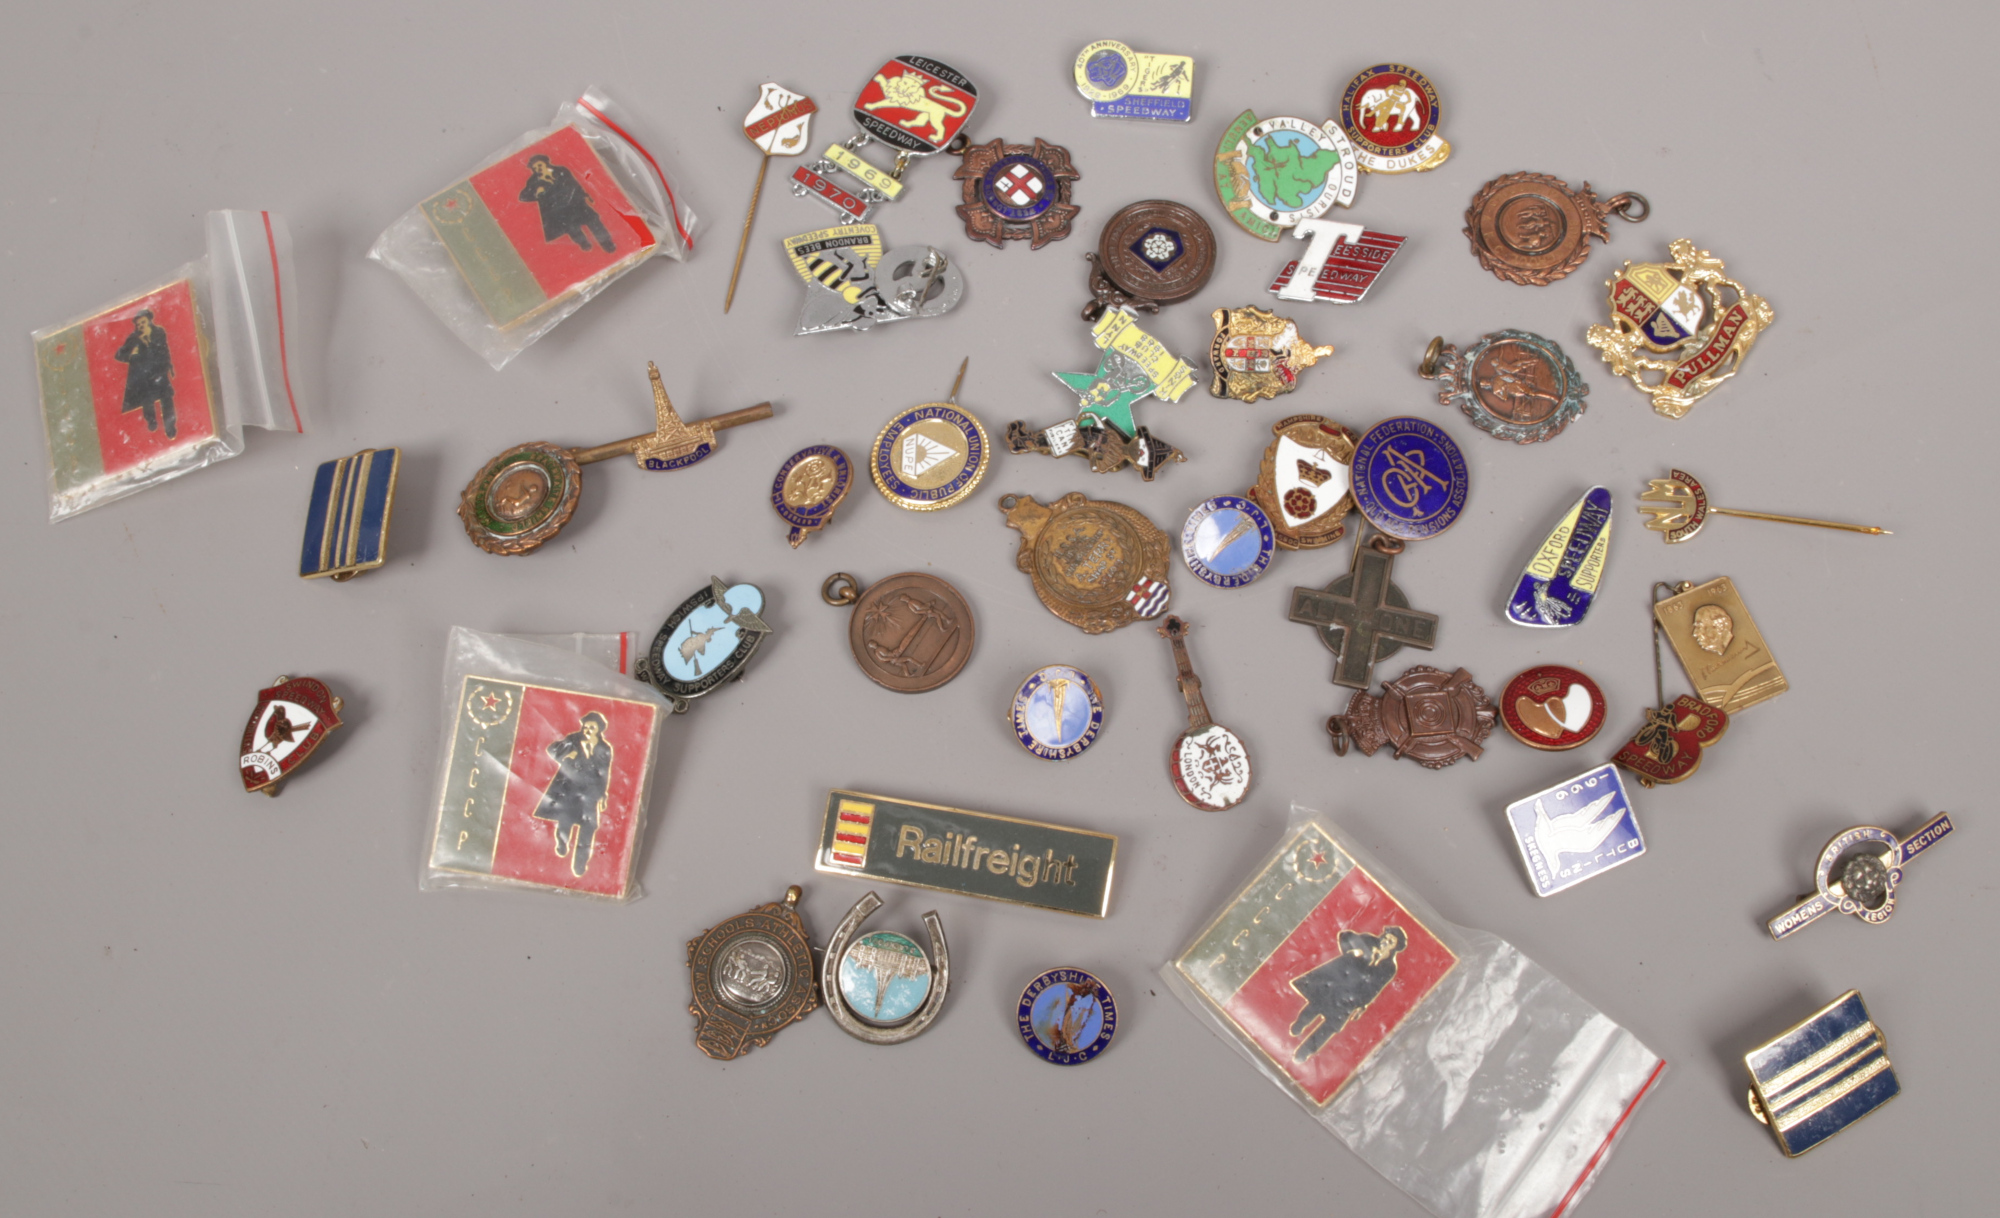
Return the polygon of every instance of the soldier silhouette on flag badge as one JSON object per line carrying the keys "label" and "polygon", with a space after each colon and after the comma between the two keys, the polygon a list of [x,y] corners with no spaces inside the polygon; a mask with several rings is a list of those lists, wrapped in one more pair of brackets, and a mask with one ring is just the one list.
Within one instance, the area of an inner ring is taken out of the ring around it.
{"label": "soldier silhouette on flag badge", "polygon": [[603,736],[609,725],[605,716],[595,711],[583,715],[578,730],[548,744],[547,752],[557,763],[557,768],[532,816],[552,823],[555,856],[569,858],[573,876],[583,877],[591,856],[592,841],[606,806],[613,749]]}
{"label": "soldier silhouette on flag badge", "polygon": [[[157,430],[163,422],[167,439],[174,439],[177,433],[173,382],[175,373],[166,333],[156,322],[152,309],[139,311],[133,320],[133,330],[114,354],[113,359],[128,365],[121,414],[141,409],[148,430]],[[156,403],[160,411],[156,418]]]}
{"label": "soldier silhouette on flag badge", "polygon": [[592,199],[568,168],[555,164],[545,155],[538,154],[529,158],[530,175],[519,196],[521,202],[535,202],[540,209],[545,241],[553,242],[564,236],[570,237],[581,250],[588,251],[592,248],[590,237],[585,234],[586,226],[604,253],[615,252],[614,241],[592,204]]}
{"label": "soldier silhouette on flag badge", "polygon": [[1379,996],[1398,971],[1395,956],[1408,946],[1407,933],[1400,927],[1391,925],[1376,936],[1346,929],[1338,933],[1339,955],[1296,978],[1290,984],[1307,1002],[1290,1027],[1290,1035],[1307,1037],[1294,1053],[1294,1061],[1307,1061]]}

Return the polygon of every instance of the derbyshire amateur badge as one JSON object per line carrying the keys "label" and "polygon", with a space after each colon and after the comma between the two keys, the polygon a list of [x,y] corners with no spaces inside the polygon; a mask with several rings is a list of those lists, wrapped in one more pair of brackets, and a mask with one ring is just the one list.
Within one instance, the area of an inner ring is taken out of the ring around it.
{"label": "derbyshire amateur badge", "polygon": [[[1724,263],[1684,238],[1670,243],[1671,263],[1626,263],[1623,272],[1607,281],[1612,325],[1591,325],[1586,338],[1618,376],[1624,376],[1651,398],[1656,412],[1670,418],[1682,418],[1693,405],[1736,374],[1757,338],[1775,319],[1770,304],[1723,275]],[[1649,382],[1646,373],[1662,374]]]}

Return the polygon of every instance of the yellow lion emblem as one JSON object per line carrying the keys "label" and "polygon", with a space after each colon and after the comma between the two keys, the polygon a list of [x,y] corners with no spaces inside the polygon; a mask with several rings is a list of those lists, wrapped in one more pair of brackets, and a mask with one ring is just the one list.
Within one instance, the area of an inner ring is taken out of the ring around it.
{"label": "yellow lion emblem", "polygon": [[955,94],[951,86],[939,83],[926,87],[921,78],[913,74],[900,74],[892,78],[879,73],[873,78],[885,96],[880,100],[864,104],[863,108],[872,112],[884,108],[910,110],[911,117],[897,121],[897,125],[918,134],[927,126],[937,133],[929,142],[941,145],[947,141],[946,120],[965,117],[970,107]]}

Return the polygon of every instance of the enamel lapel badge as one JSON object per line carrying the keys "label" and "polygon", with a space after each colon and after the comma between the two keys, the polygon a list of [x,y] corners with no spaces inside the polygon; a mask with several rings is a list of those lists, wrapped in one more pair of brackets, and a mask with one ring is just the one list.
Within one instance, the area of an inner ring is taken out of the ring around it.
{"label": "enamel lapel badge", "polygon": [[866,1043],[882,1046],[903,1043],[926,1031],[941,1013],[950,986],[950,956],[941,920],[934,910],[922,915],[932,950],[928,955],[914,939],[893,931],[861,932],[861,927],[884,902],[871,891],[856,902],[833,933],[822,958],[820,986],[829,1015],[844,1032]]}
{"label": "enamel lapel badge", "polygon": [[1252,235],[1267,241],[1277,241],[1285,229],[1320,216],[1336,205],[1352,205],[1360,169],[1350,140],[1335,121],[1319,124],[1287,116],[1259,119],[1247,109],[1224,132],[1215,153],[1215,179],[1218,196],[1232,220]]}
{"label": "enamel lapel badge", "polygon": [[1900,1083],[1886,1054],[1886,1037],[1873,1022],[1858,991],[1850,990],[1832,1003],[1743,1057],[1751,1078],[1747,1101],[1752,1116],[1770,1129],[1786,1157],[1800,1156],[1874,1111],[1900,1093]]}
{"label": "enamel lapel badge", "polygon": [[1211,395],[1251,403],[1291,392],[1297,387],[1299,372],[1334,353],[1332,346],[1316,346],[1301,337],[1293,320],[1253,307],[1214,310],[1211,316],[1215,331],[1211,346]]}
{"label": "enamel lapel badge", "polygon": [[1359,303],[1408,238],[1365,228],[1358,224],[1319,218],[1300,221],[1293,229],[1294,236],[1309,242],[1302,256],[1286,263],[1268,289],[1280,299],[1305,302]]}
{"label": "enamel lapel badge", "polygon": [[1117,1007],[1110,991],[1096,976],[1079,969],[1063,967],[1044,971],[1026,986],[1017,1004],[1017,1029],[1027,1047],[1045,1062],[1066,1066],[1087,1063],[1105,1050],[1113,1039],[1118,1023]]}
{"label": "enamel lapel badge", "polygon": [[1389,63],[1366,68],[1351,79],[1341,97],[1339,122],[1353,145],[1355,159],[1363,171],[1386,174],[1429,171],[1445,163],[1452,147],[1437,133],[1443,117],[1438,92],[1423,74],[1403,64]]}
{"label": "enamel lapel badge", "polygon": [[1009,145],[998,139],[966,148],[954,179],[964,182],[964,202],[957,208],[969,238],[1003,248],[1007,240],[1028,240],[1032,250],[1069,236],[1072,221],[1080,209],[1071,203],[1072,183],[1080,177],[1066,148],[1036,139],[1032,145]]}
{"label": "enamel lapel badge", "polygon": [[1077,491],[1044,505],[1028,495],[1007,494],[998,501],[1008,526],[1021,533],[1016,559],[1018,568],[1029,576],[1037,596],[1050,612],[1090,634],[1104,633],[1163,612],[1169,596],[1168,569],[1172,545],[1166,535],[1136,510],[1120,503],[1092,500]]}
{"label": "enamel lapel badge", "polygon": [[1235,732],[1214,722],[1207,708],[1200,678],[1195,674],[1185,643],[1188,624],[1172,614],[1156,630],[1172,647],[1177,669],[1176,683],[1186,702],[1189,726],[1175,741],[1169,755],[1169,775],[1185,803],[1204,811],[1221,811],[1236,806],[1246,796],[1253,775],[1246,745]]}
{"label": "enamel lapel badge", "polygon": [[758,101],[745,118],[743,130],[745,136],[761,153],[758,171],[735,258],[725,302],[725,314],[730,310],[770,159],[774,156],[797,156],[806,150],[811,117],[818,107],[809,97],[786,89],[774,82],[761,84]]}
{"label": "enamel lapel badge", "polygon": [[1590,677],[1579,670],[1563,665],[1538,665],[1516,675],[1504,689],[1499,708],[1501,722],[1516,739],[1533,748],[1549,751],[1563,751],[1578,747],[1595,737],[1608,716],[1604,693]]}
{"label": "enamel lapel badge", "polygon": [[1711,503],[1701,482],[1685,471],[1673,469],[1667,479],[1650,479],[1647,491],[1639,495],[1639,510],[1649,516],[1644,527],[1662,534],[1663,542],[1674,544],[1692,539],[1701,529],[1710,514],[1802,525],[1874,535],[1890,535],[1890,531],[1879,527],[1835,522],[1803,517],[1720,507]]}
{"label": "enamel lapel badge", "polygon": [[1191,98],[1195,72],[1194,60],[1190,56],[1136,52],[1116,40],[1101,40],[1084,47],[1075,61],[1074,77],[1079,93],[1091,102],[1092,118],[1138,119],[1186,123],[1192,118]]}
{"label": "enamel lapel badge", "polygon": [[324,682],[310,677],[295,678],[280,675],[271,687],[261,691],[241,742],[239,769],[246,792],[260,792],[275,797],[283,780],[306,761],[334,729],[343,726],[339,716],[344,700],[333,695]]}
{"label": "enamel lapel badge", "polygon": [[980,482],[992,458],[988,434],[978,418],[958,405],[956,400],[970,357],[961,364],[949,397],[943,402],[929,402],[896,413],[880,431],[871,450],[871,474],[876,487],[883,497],[904,510],[923,512],[943,510],[965,500]]}
{"label": "enamel lapel badge", "polygon": [[300,563],[300,578],[329,577],[338,583],[383,565],[400,464],[400,449],[368,450],[318,466],[311,495]]}
{"label": "enamel lapel badge", "polygon": [[709,693],[724,683],[740,677],[759,646],[772,629],[759,615],[765,606],[762,590],[751,584],[725,585],[713,575],[708,586],[688,597],[665,621],[633,675],[653,686],[672,703],[675,713],[685,713],[693,699]]}
{"label": "enamel lapel badge", "polygon": [[798,234],[783,241],[789,259],[806,286],[807,294],[796,333],[800,335],[843,329],[866,330],[874,326],[914,318],[941,316],[956,306],[966,290],[961,272],[942,252],[928,246],[907,246],[885,253],[879,229],[875,225],[855,224]]}
{"label": "enamel lapel badge", "polygon": [[[865,220],[876,204],[893,200],[901,194],[903,174],[911,160],[951,149],[976,106],[978,91],[971,81],[948,65],[928,57],[904,55],[890,60],[878,70],[856,99],[850,114],[861,132],[845,142],[830,145],[821,158],[793,172],[793,194],[817,199],[837,212],[847,224]],[[857,154],[876,140],[897,150],[893,168],[884,171]],[[853,192],[841,187],[830,176],[837,171],[850,175],[860,184]]]}
{"label": "enamel lapel badge", "polygon": [[1887,922],[1895,910],[1895,894],[1906,865],[1954,829],[1948,814],[1940,814],[1907,838],[1899,840],[1891,831],[1872,826],[1856,826],[1833,837],[1821,851],[1814,870],[1816,891],[1801,898],[1790,910],[1770,920],[1766,927],[1774,940],[1781,940],[1823,916],[1834,913],[1849,914],[1872,926]]}
{"label": "enamel lapel badge", "polygon": [[1148,313],[1193,296],[1206,285],[1214,267],[1216,245],[1213,231],[1199,213],[1176,201],[1153,199],[1126,206],[1113,215],[1101,230],[1099,248],[1085,257],[1093,268],[1087,285],[1093,298],[1081,311],[1085,320],[1095,322],[1109,309],[1127,308]]}
{"label": "enamel lapel badge", "polygon": [[1508,620],[1521,626],[1556,628],[1578,626],[1588,615],[1604,572],[1612,529],[1612,495],[1606,487],[1593,487],[1569,508],[1536,550],[1510,594],[1505,611]]}
{"label": "enamel lapel badge", "polygon": [[1263,455],[1258,482],[1247,494],[1269,517],[1278,547],[1289,549],[1317,549],[1338,541],[1345,534],[1345,517],[1352,511],[1351,466],[1356,438],[1350,430],[1319,415],[1290,416],[1271,425],[1274,437]]}
{"label": "enamel lapel badge", "polygon": [[1130,464],[1149,482],[1165,464],[1185,461],[1183,453],[1135,422],[1134,406],[1149,395],[1177,403],[1194,385],[1193,369],[1140,327],[1133,313],[1123,308],[1104,310],[1092,327],[1092,342],[1100,349],[1099,366],[1091,373],[1054,372],[1053,376],[1080,399],[1075,418],[1033,432],[1021,420],[1008,424],[1008,448],[1016,454],[1036,453],[1058,457],[1074,454],[1088,458],[1093,472],[1113,472]]}
{"label": "enamel lapel badge", "polygon": [[[1774,322],[1774,312],[1766,301],[1723,275],[1724,263],[1684,238],[1670,243],[1671,263],[1627,263],[1620,274],[1607,281],[1612,325],[1592,325],[1585,336],[1616,375],[1625,377],[1650,398],[1657,413],[1670,418],[1684,417],[1693,405],[1736,374],[1760,334]],[[1649,382],[1646,373],[1662,374]]]}
{"label": "enamel lapel badge", "polygon": [[1455,406],[1479,428],[1498,439],[1524,444],[1551,440],[1584,413],[1589,389],[1568,357],[1556,343],[1533,333],[1509,329],[1485,335],[1463,352],[1434,337],[1419,367],[1420,376],[1445,382],[1438,395],[1440,405]]}
{"label": "enamel lapel badge", "polygon": [[1647,850],[1630,799],[1615,765],[1605,764],[1510,804],[1505,813],[1535,891],[1545,898],[1640,857]]}
{"label": "enamel lapel badge", "polygon": [[1067,760],[1080,754],[1096,740],[1103,726],[1105,708],[1098,687],[1084,671],[1067,665],[1048,665],[1028,675],[1012,701],[1010,723],[1020,744],[1032,755],[1043,760]]}
{"label": "enamel lapel badge", "polygon": [[787,540],[792,548],[797,549],[808,536],[830,524],[835,511],[844,499],[854,479],[851,463],[844,451],[832,445],[814,445],[796,452],[783,463],[773,481],[771,500],[773,508],[790,529]]}

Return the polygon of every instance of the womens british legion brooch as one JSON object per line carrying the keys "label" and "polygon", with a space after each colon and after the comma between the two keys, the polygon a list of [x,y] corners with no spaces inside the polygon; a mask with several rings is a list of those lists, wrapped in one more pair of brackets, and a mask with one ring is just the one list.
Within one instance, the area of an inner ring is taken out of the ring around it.
{"label": "womens british legion brooch", "polygon": [[845,497],[852,484],[852,464],[842,449],[829,445],[814,445],[796,452],[784,462],[774,479],[771,495],[772,508],[790,528],[787,540],[792,548],[797,549],[809,535],[831,523],[833,514]]}
{"label": "womens british legion brooch", "polygon": [[1211,395],[1250,403],[1292,392],[1297,386],[1299,372],[1334,353],[1333,346],[1316,346],[1300,337],[1294,321],[1252,306],[1242,308],[1213,310],[1211,317],[1216,331],[1211,346]]}
{"label": "womens british legion brooch", "polygon": [[1886,1054],[1886,1038],[1873,1022],[1858,991],[1850,990],[1817,1013],[1744,1056],[1751,1080],[1747,1100],[1752,1117],[1769,1127],[1786,1157],[1800,1156],[1863,1118],[1900,1093],[1900,1083]]}
{"label": "womens british legion brooch", "polygon": [[1509,329],[1485,335],[1464,352],[1433,337],[1419,368],[1421,377],[1446,381],[1438,396],[1439,404],[1457,407],[1474,425],[1498,439],[1524,444],[1551,440],[1585,412],[1589,389],[1566,354],[1553,341],[1528,332]]}
{"label": "womens british legion brooch", "polygon": [[1247,109],[1231,123],[1218,143],[1215,158],[1215,179],[1218,195],[1230,217],[1247,232],[1265,241],[1277,241],[1285,229],[1320,216],[1335,205],[1351,206],[1360,171],[1350,140],[1333,119],[1321,124],[1286,116],[1259,119]]}
{"label": "womens british legion brooch", "polygon": [[[905,55],[888,60],[861,91],[850,112],[860,134],[828,147],[821,159],[793,171],[793,194],[816,198],[840,214],[844,223],[864,221],[876,204],[897,199],[903,187],[902,178],[910,160],[949,150],[977,105],[977,89],[970,80],[948,65],[928,57]],[[897,151],[893,168],[883,171],[857,154],[877,139]],[[847,173],[861,183],[853,193],[839,186],[829,176],[838,170]]]}
{"label": "womens british legion brooch", "polygon": [[312,677],[297,678],[281,675],[270,688],[261,690],[241,742],[239,769],[246,792],[261,792],[273,797],[278,796],[281,782],[308,759],[333,730],[343,725],[339,717],[344,701],[331,693],[325,683]]}
{"label": "womens british legion brooch", "polygon": [[1895,893],[1907,864],[1953,830],[1949,814],[1941,814],[1901,841],[1891,831],[1872,826],[1855,826],[1833,837],[1819,854],[1814,873],[1816,892],[1805,895],[1789,910],[1771,919],[1766,927],[1774,940],[1781,940],[1823,916],[1837,912],[1852,915],[1871,926],[1886,923],[1895,910]]}
{"label": "womens british legion brooch", "polygon": [[809,1014],[819,1003],[814,955],[798,905],[803,889],[792,884],[781,902],[766,903],[728,920],[689,941],[687,958],[694,993],[688,1010],[696,1018],[696,1047],[713,1060],[731,1060],[768,1043],[778,1032]]}
{"label": "womens british legion brooch", "polygon": [[1176,662],[1177,684],[1187,705],[1189,725],[1170,749],[1169,773],[1177,791],[1188,804],[1204,811],[1220,811],[1233,807],[1245,797],[1252,778],[1251,764],[1243,741],[1233,731],[1214,722],[1206,706],[1200,678],[1195,674],[1185,644],[1187,625],[1178,616],[1170,616],[1156,631],[1170,642]]}
{"label": "womens british legion brooch", "polygon": [[871,450],[871,471],[877,490],[894,505],[912,511],[926,512],[946,509],[966,499],[981,481],[991,458],[990,443],[982,422],[955,402],[970,357],[961,365],[948,400],[923,404],[897,413],[881,430]]}
{"label": "womens british legion brooch", "polygon": [[1449,675],[1440,669],[1420,665],[1407,670],[1393,682],[1385,682],[1380,698],[1361,690],[1352,695],[1346,714],[1329,717],[1326,726],[1336,753],[1344,756],[1350,741],[1367,756],[1388,744],[1396,757],[1409,757],[1427,768],[1440,769],[1465,756],[1477,761],[1483,754],[1483,743],[1490,734],[1497,714],[1489,698],[1462,667]]}
{"label": "womens british legion brooch", "polygon": [[383,565],[400,463],[400,449],[365,449],[354,455],[321,464],[317,469],[310,500],[299,571],[301,578],[329,577],[338,583]]}
{"label": "womens british legion brooch", "polygon": [[842,1030],[863,1042],[879,1045],[901,1044],[924,1032],[937,1018],[949,992],[950,972],[948,947],[939,916],[933,910],[922,915],[931,945],[930,956],[911,937],[884,930],[861,935],[860,926],[884,903],[871,891],[854,904],[830,938],[823,957],[821,984],[829,1015]]}
{"label": "womens british legion brooch", "polygon": [[1072,183],[1080,177],[1066,148],[1036,139],[1032,146],[1006,144],[1001,140],[967,147],[954,178],[964,183],[964,201],[957,209],[969,238],[1003,248],[1007,240],[1030,240],[1032,250],[1069,236],[1071,221],[1081,210],[1071,203]]}
{"label": "womens british legion brooch", "polygon": [[1108,988],[1094,975],[1075,968],[1057,968],[1043,972],[1026,986],[1017,1004],[1017,1029],[1028,1048],[1044,1061],[1065,1066],[1089,1062],[1109,1046],[1117,1027],[1117,1006]]}
{"label": "womens british legion brooch", "polygon": [[960,303],[965,287],[962,274],[944,253],[928,246],[902,246],[885,254],[880,231],[875,225],[855,224],[800,233],[783,241],[790,261],[807,287],[796,334],[802,335],[842,329],[864,330],[901,320],[942,316]]}
{"label": "womens british legion brooch", "polygon": [[1277,546],[1289,549],[1317,549],[1338,541],[1345,533],[1344,519],[1352,509],[1351,465],[1356,439],[1350,430],[1319,415],[1299,414],[1272,424],[1273,439],[1263,455],[1258,482],[1247,493],[1264,511],[1272,524]]}
{"label": "womens british legion brooch", "polygon": [[751,584],[725,585],[713,575],[709,585],[690,596],[669,615],[633,674],[654,687],[671,702],[675,713],[685,713],[693,700],[744,674],[747,664],[771,629],[759,616],[765,604],[761,589]]}
{"label": "womens british legion brooch", "polygon": [[1166,535],[1136,510],[1120,503],[1092,500],[1074,491],[1045,506],[1029,495],[1004,494],[999,502],[1008,526],[1022,533],[1016,559],[1018,568],[1029,576],[1039,599],[1053,614],[1090,634],[1104,633],[1163,612],[1169,597],[1168,570],[1171,544]]}
{"label": "womens british legion brooch", "polygon": [[1452,148],[1437,132],[1443,116],[1438,92],[1423,74],[1403,64],[1389,63],[1366,68],[1353,77],[1342,94],[1339,122],[1352,144],[1354,158],[1362,171],[1389,174],[1429,171],[1444,163]]}
{"label": "womens british legion brooch", "polygon": [[668,471],[689,467],[713,454],[720,430],[773,417],[769,402],[688,423],[681,420],[666,393],[656,364],[647,363],[656,407],[656,431],[591,448],[569,448],[544,441],[513,446],[488,462],[462,492],[458,513],[472,542],[487,552],[508,557],[533,551],[558,534],[573,516],[579,501],[582,481],[581,466],[631,454],[643,470]]}
{"label": "womens british legion brooch", "polygon": [[[1592,325],[1585,336],[1617,376],[1624,376],[1651,398],[1656,412],[1670,418],[1684,417],[1694,404],[1735,375],[1761,332],[1775,320],[1768,302],[1723,275],[1724,263],[1684,238],[1670,243],[1671,263],[1626,263],[1622,272],[1608,281],[1611,326]],[[1648,371],[1663,374],[1655,381],[1645,379]]]}
{"label": "womens british legion brooch", "polygon": [[1639,857],[1646,849],[1631,802],[1615,765],[1605,764],[1515,802],[1506,809],[1506,816],[1537,896],[1547,897]]}
{"label": "womens british legion brooch", "polygon": [[1137,52],[1116,40],[1100,40],[1084,47],[1075,61],[1074,78],[1079,92],[1090,102],[1092,118],[1138,119],[1186,123],[1191,120],[1191,96],[1196,66],[1190,56]]}
{"label": "womens british legion brooch", "polygon": [[1067,665],[1049,665],[1030,674],[1014,696],[1009,722],[1021,746],[1034,756],[1046,760],[1065,760],[1079,755],[1093,743],[1102,729],[1105,709],[1097,686],[1084,671]]}
{"label": "womens british legion brooch", "polygon": [[1127,308],[1150,313],[1193,296],[1205,286],[1214,268],[1216,238],[1206,220],[1191,208],[1177,202],[1154,199],[1132,204],[1118,211],[1105,223],[1096,252],[1085,255],[1093,268],[1087,284],[1093,298],[1081,312],[1085,320],[1095,322],[1109,309]]}
{"label": "womens british legion brooch", "polygon": [[863,591],[853,575],[842,572],[829,577],[822,585],[822,599],[837,607],[854,606],[850,621],[850,647],[857,663],[872,681],[896,692],[919,693],[938,688],[956,676],[970,659],[977,633],[969,604],[954,586],[939,577],[919,572],[906,572],[886,578]]}
{"label": "womens british legion brooch", "polygon": [[1480,264],[1497,277],[1521,285],[1543,286],[1570,275],[1589,257],[1588,238],[1609,242],[1606,220],[1613,215],[1633,223],[1645,219],[1651,209],[1644,197],[1626,192],[1601,203],[1586,181],[1580,191],[1572,191],[1561,179],[1545,174],[1513,173],[1494,179],[1480,189],[1465,212],[1465,233]]}
{"label": "womens british legion brooch", "polygon": [[1589,612],[1604,571],[1612,529],[1612,497],[1607,487],[1592,487],[1574,503],[1538,547],[1509,596],[1505,611],[1508,621],[1527,627],[1558,628],[1580,625]]}

